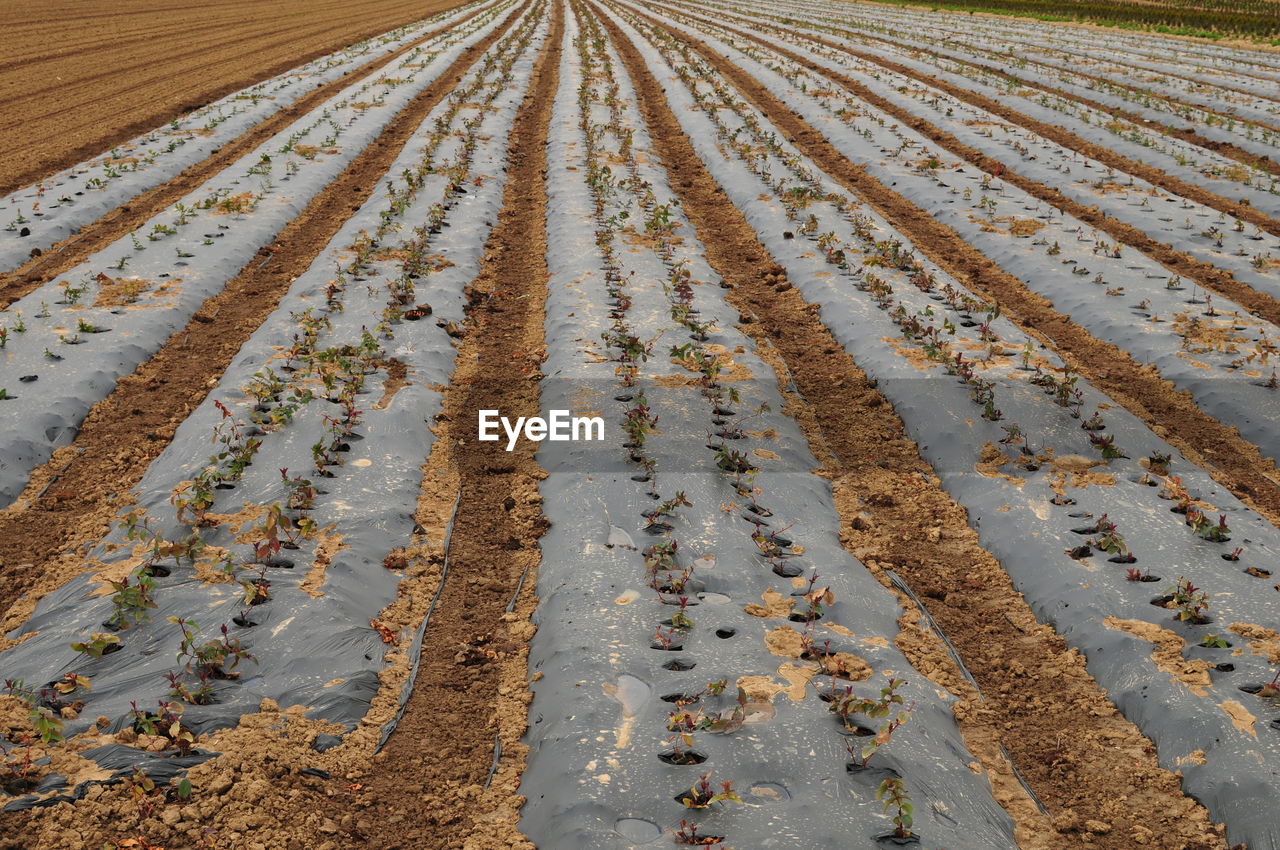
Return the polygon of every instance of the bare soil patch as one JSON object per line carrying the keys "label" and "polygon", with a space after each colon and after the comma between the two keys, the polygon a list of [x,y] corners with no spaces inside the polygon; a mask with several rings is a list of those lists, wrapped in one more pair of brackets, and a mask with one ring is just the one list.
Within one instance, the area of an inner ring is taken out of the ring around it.
{"label": "bare soil patch", "polygon": [[6,193],[87,158],[195,108],[327,53],[455,6],[458,0],[279,0],[158,3],[154,0],[122,0],[108,4],[87,4],[73,0],[13,0],[0,6],[0,193]]}

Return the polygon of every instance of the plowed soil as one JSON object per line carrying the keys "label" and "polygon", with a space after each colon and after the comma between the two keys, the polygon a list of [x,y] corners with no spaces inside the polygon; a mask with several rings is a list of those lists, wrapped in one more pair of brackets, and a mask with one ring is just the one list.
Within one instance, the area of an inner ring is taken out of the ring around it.
{"label": "plowed soil", "polygon": [[88,4],[74,0],[13,0],[0,5],[0,193],[6,193],[98,153],[181,114],[322,55],[455,6],[458,0],[269,0],[159,3],[155,0],[121,0],[107,4]]}
{"label": "plowed soil", "polygon": [[[527,9],[549,18],[549,36],[536,58],[505,147],[501,209],[492,220],[479,273],[466,287],[466,322],[447,328],[458,349],[440,413],[427,423],[437,438],[425,459],[409,544],[383,564],[405,571],[399,597],[378,617],[392,636],[424,626],[420,660],[393,639],[370,711],[337,747],[312,749],[316,733],[341,731],[267,699],[236,727],[201,736],[198,746],[221,754],[187,772],[196,791],[190,800],[154,798],[146,811],[125,784],[94,786],[81,801],[0,814],[0,850],[61,850],[532,848],[520,825],[520,780],[527,752],[528,660],[545,517],[535,442],[521,441],[513,452],[475,438],[478,410],[499,408],[509,418],[539,414],[549,273],[547,150],[571,13],[597,16],[635,92],[635,107],[682,212],[722,282],[740,330],[751,337],[834,492],[842,545],[900,598],[897,644],[921,676],[956,696],[953,711],[975,770],[989,776],[994,797],[1013,820],[1022,850],[1084,849],[1227,850],[1224,826],[1181,788],[1181,773],[1161,767],[1155,744],[1113,704],[1076,649],[1037,617],[915,444],[887,396],[838,341],[698,155],[640,45],[608,16],[615,0],[525,0],[517,14],[466,50],[400,112],[359,156],[152,356],[90,411],[73,442],[36,470],[20,500],[0,513],[0,651],[40,601],[83,570],[83,554],[102,538],[186,416],[205,399],[240,349],[384,176],[426,116]],[[459,4],[458,0],[219,0],[209,3],[120,0],[106,8],[74,0],[14,0],[0,7],[0,193],[29,183],[202,104],[325,53]],[[653,16],[642,15],[695,52],[821,170],[892,223],[913,245],[1173,444],[1271,522],[1280,525],[1280,477],[1270,459],[1125,350],[1100,340],[950,228],[846,157],[733,57]],[[7,304],[119,237],[351,78],[317,89],[213,155],[0,279],[0,304]],[[1010,171],[1008,181],[1280,324],[1280,303],[1209,265],[1072,202],[1050,186]],[[952,85],[947,91],[1116,167],[1280,233],[1277,220]],[[824,76],[982,169],[992,164],[975,149],[836,72]],[[0,690],[0,733],[11,741],[27,723],[27,706]],[[386,400],[421,376],[396,359]],[[134,744],[132,728],[108,736],[102,720],[83,739]],[[873,60],[922,81],[933,80],[893,62]],[[379,732],[397,716],[394,734],[380,743]]]}

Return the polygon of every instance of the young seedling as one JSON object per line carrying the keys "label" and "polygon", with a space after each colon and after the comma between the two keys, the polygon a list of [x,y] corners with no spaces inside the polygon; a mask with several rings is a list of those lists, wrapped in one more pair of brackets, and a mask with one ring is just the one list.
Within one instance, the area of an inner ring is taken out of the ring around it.
{"label": "young seedling", "polygon": [[724,836],[700,834],[698,825],[681,819],[678,830],[674,832],[674,844],[681,846],[689,846],[710,847],[719,845],[724,841]]}
{"label": "young seedling", "polygon": [[158,607],[152,596],[155,585],[155,581],[145,566],[134,571],[132,583],[128,577],[118,582],[114,581],[109,582],[115,591],[111,598],[114,609],[113,615],[104,625],[117,630],[124,630],[135,624],[151,620],[149,610]]}
{"label": "young seedling", "polygon": [[697,809],[706,809],[717,803],[734,802],[742,804],[742,799],[732,790],[732,782],[720,782],[720,791],[715,791],[709,779],[712,773],[708,772],[698,778],[688,791],[677,795],[676,799],[688,808]]}
{"label": "young seedling", "polygon": [[287,468],[280,468],[280,472],[287,495],[286,503],[290,509],[300,511],[308,511],[312,509],[317,492],[311,481],[300,476],[289,477]]}
{"label": "young seedling", "polygon": [[1169,464],[1173,461],[1171,454],[1152,453],[1147,459],[1147,467],[1148,471],[1155,475],[1167,476]]}
{"label": "young seedling", "polygon": [[664,629],[660,626],[656,626],[654,635],[651,640],[651,647],[665,651],[672,651],[679,648],[675,642],[676,629],[672,628]]}
{"label": "young seedling", "polygon": [[92,633],[87,641],[72,642],[69,647],[74,651],[82,653],[92,659],[97,659],[121,648],[120,638],[115,635],[107,633]]}
{"label": "young seedling", "polygon": [[915,703],[907,704],[897,690],[904,682],[892,677],[881,691],[879,698],[875,699],[854,696],[850,687],[827,703],[829,710],[837,715],[848,730],[857,729],[857,724],[850,718],[856,714],[863,714],[870,718],[885,718],[885,722],[871,739],[860,747],[846,742],[846,747],[853,761],[850,769],[860,770],[865,768],[870,760],[879,749],[888,743],[895,731],[908,720]]}
{"label": "young seedling", "polygon": [[1131,554],[1127,545],[1114,522],[1110,521],[1107,515],[1103,514],[1091,530],[1099,533],[1099,537],[1088,540],[1089,544],[1099,550],[1112,555],[1112,562],[1126,564],[1135,562],[1136,558]]}
{"label": "young seedling", "polygon": [[1089,434],[1089,439],[1094,448],[1100,451],[1103,458],[1107,460],[1127,457],[1120,448],[1115,445],[1115,435],[1104,435],[1091,431]]}
{"label": "young seedling", "polygon": [[202,643],[198,642],[198,624],[193,620],[169,616],[168,622],[178,625],[183,635],[177,658],[187,672],[202,673],[213,679],[236,679],[240,674],[234,670],[242,660],[258,661],[255,657],[241,646],[239,639],[230,637],[228,627],[222,624],[220,639],[211,639]]}
{"label": "young seedling", "polygon": [[885,779],[876,790],[876,801],[882,801],[883,809],[886,813],[892,808],[895,813],[893,819],[895,826],[893,834],[894,838],[909,838],[913,836],[911,829],[913,822],[913,808],[902,779],[894,777]]}
{"label": "young seedling", "polygon": [[679,491],[670,499],[664,501],[657,507],[642,514],[646,520],[646,530],[657,533],[671,530],[672,526],[665,521],[665,517],[673,516],[678,508],[684,506],[691,507],[692,503],[687,499],[683,491]]}
{"label": "young seedling", "polygon": [[669,619],[669,624],[672,628],[686,631],[693,628],[695,622],[687,615],[687,609],[689,601],[689,597],[685,596],[680,596],[679,601],[680,607],[678,612]]}
{"label": "young seedling", "polygon": [[65,696],[73,694],[77,690],[82,689],[86,691],[91,690],[91,682],[89,677],[83,676],[73,672],[65,674],[58,680],[53,685],[54,690],[59,694]]}
{"label": "young seedling", "polygon": [[126,781],[126,786],[130,797],[134,802],[137,808],[139,816],[144,820],[151,818],[155,813],[163,797],[163,793],[143,769],[137,767],[134,772]]}
{"label": "young seedling", "polygon": [[829,607],[835,600],[834,594],[829,587],[816,588],[819,575],[816,570],[809,577],[806,590],[801,594],[801,598],[806,604],[803,611],[791,613],[790,619],[794,621],[803,621],[806,625],[806,632],[810,632],[815,622],[824,615],[824,605]]}
{"label": "young seedling", "polygon": [[1186,524],[1192,527],[1196,534],[1204,539],[1215,542],[1225,542],[1230,540],[1228,527],[1225,514],[1220,514],[1216,524],[1195,507],[1187,507],[1186,512]]}
{"label": "young seedling", "polygon": [[1167,599],[1176,610],[1174,616],[1176,620],[1183,622],[1202,623],[1207,622],[1208,618],[1205,614],[1209,608],[1209,595],[1201,589],[1192,584],[1190,580],[1180,576],[1176,581],[1174,588],[1166,592],[1163,598]]}

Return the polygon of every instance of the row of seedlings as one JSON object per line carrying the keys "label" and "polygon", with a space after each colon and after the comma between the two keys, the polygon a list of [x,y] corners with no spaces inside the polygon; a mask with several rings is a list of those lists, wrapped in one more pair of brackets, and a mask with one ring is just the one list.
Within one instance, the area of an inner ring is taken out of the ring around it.
{"label": "row of seedlings", "polygon": [[[1012,824],[991,798],[986,781],[963,768],[963,745],[938,691],[902,672],[911,668],[890,643],[899,611],[892,598],[839,544],[828,485],[808,471],[815,463],[795,422],[780,414],[777,382],[746,336],[716,323],[729,309],[661,169],[635,105],[635,92],[592,9],[576,6],[552,124],[549,222],[551,279],[543,403],[587,412],[602,406],[608,428],[623,432],[602,443],[544,443],[538,458],[549,473],[542,494],[552,527],[543,541],[536,634],[529,659],[536,676],[521,828],[541,845],[603,847],[653,842],[665,834],[677,845],[842,841],[955,841],[962,830],[981,846],[1012,846]],[[892,736],[910,713],[913,732]],[[564,782],[566,763],[580,768]]]}
{"label": "row of seedlings", "polygon": [[8,504],[24,487],[31,470],[72,439],[87,412],[189,320],[207,298],[217,293],[368,145],[377,138],[394,116],[468,48],[502,25],[513,13],[515,3],[506,1],[411,50],[375,79],[356,83],[287,128],[129,236],[124,237],[0,311],[6,379],[0,390],[2,400],[23,399],[17,404],[0,403],[0,426],[10,438],[0,448],[0,504]]}
{"label": "row of seedlings", "polygon": [[[641,47],[701,158],[806,299],[820,306],[822,320],[889,399],[950,493],[967,509],[985,547],[999,558],[1034,611],[1086,655],[1091,671],[1129,719],[1156,742],[1162,764],[1183,771],[1186,788],[1226,823],[1230,841],[1270,840],[1274,826],[1257,814],[1276,793],[1269,771],[1248,767],[1280,758],[1280,743],[1264,716],[1276,712],[1276,669],[1269,662],[1276,593],[1267,565],[1280,551],[1278,532],[1123,409],[1117,407],[936,267],[917,258],[907,241],[871,210],[861,209],[720,79],[716,72],[667,31],[633,16],[629,19],[648,40]],[[1176,664],[1155,652],[1158,640],[1184,649]],[[1186,754],[1204,753],[1188,765]]]}
{"label": "row of seedlings", "polygon": [[1280,144],[1280,135],[1273,123],[1253,122],[1215,111],[1213,103],[1193,103],[1134,84],[1132,79],[1123,84],[1097,77],[1085,76],[1071,63],[1048,64],[1024,54],[1011,58],[999,44],[989,44],[989,35],[970,34],[965,38],[938,39],[925,36],[932,28],[902,27],[878,17],[874,20],[858,19],[845,14],[832,15],[831,10],[785,4],[796,24],[807,25],[811,19],[832,24],[843,30],[843,35],[858,42],[861,48],[874,50],[876,41],[906,47],[923,46],[954,58],[987,63],[1015,78],[1058,88],[1067,93],[1097,101],[1108,107],[1134,112],[1155,123],[1174,124],[1179,121],[1193,122],[1198,132],[1214,140],[1230,143],[1259,156],[1274,155]]}
{"label": "row of seedlings", "polygon": [[[1275,326],[1253,317],[1235,303],[1199,288],[1143,254],[1132,253],[1062,211],[1045,205],[1022,190],[973,167],[957,168],[949,154],[923,135],[890,122],[875,109],[789,59],[765,53],[754,43],[715,27],[723,42],[698,29],[710,42],[732,55],[777,97],[790,104],[850,160],[864,164],[868,172],[955,231],[1032,290],[1044,296],[1095,337],[1117,345],[1139,361],[1153,364],[1177,387],[1188,390],[1211,416],[1237,427],[1267,455],[1280,455],[1280,405],[1271,376]],[[882,156],[868,157],[868,141],[877,146]],[[1216,221],[1204,210],[1193,213],[1200,220]],[[1228,228],[1225,221],[1198,227]]]}
{"label": "row of seedlings", "polygon": [[[1016,102],[1021,113],[1040,122],[1057,125],[1076,135],[1192,184],[1197,184],[1223,197],[1240,198],[1273,216],[1280,212],[1280,192],[1275,173],[1253,159],[1230,156],[1168,132],[1166,126],[1147,119],[1130,119],[1123,109],[1100,109],[1083,95],[1070,96],[1047,77],[1037,78],[1021,59],[1014,64],[1024,76],[1016,77],[1003,64],[983,64],[993,59],[991,55],[975,55],[939,45],[924,47],[920,41],[894,41],[841,27],[810,7],[799,3],[783,6],[702,3],[692,4],[710,10],[730,9],[760,22],[787,23],[792,38],[817,33],[842,49],[841,56],[861,55],[893,62],[1001,102]],[[1071,76],[1069,70],[1060,70],[1056,83]]]}
{"label": "row of seedlings", "polygon": [[16,268],[37,252],[43,251],[135,197],[171,179],[263,121],[287,108],[311,91],[374,62],[433,29],[452,24],[482,7],[487,0],[479,0],[357,43],[229,95],[171,120],[167,125],[117,145],[100,156],[51,175],[0,198],[0,274]]}
{"label": "row of seedlings", "polygon": [[[1025,58],[1030,63],[1069,70],[1095,88],[1124,92],[1124,97],[1142,103],[1153,98],[1169,98],[1191,108],[1198,106],[1218,115],[1224,123],[1253,121],[1274,126],[1276,115],[1280,113],[1280,102],[1274,93],[1274,81],[1237,76],[1233,79],[1219,78],[1213,81],[1195,81],[1180,73],[1144,73],[1113,49],[1091,46],[1089,37],[1073,41],[1071,35],[1057,30],[1051,35],[1041,32],[1024,36],[997,22],[994,26],[985,21],[979,26],[960,19],[954,33],[962,40],[994,50],[1008,59],[1012,55]],[[861,27],[873,22],[890,33],[919,32],[913,27],[903,27],[902,14],[872,15],[854,10],[850,17]]]}
{"label": "row of seedlings", "polygon": [[[1100,109],[1081,96],[1073,98],[1045,82],[1035,88],[1000,66],[984,64],[968,53],[967,58],[936,43],[925,49],[922,34],[917,42],[898,43],[873,40],[864,33],[855,33],[829,22],[816,11],[813,17],[794,17],[810,8],[798,4],[788,7],[733,4],[732,10],[760,21],[789,21],[794,35],[817,33],[840,46],[907,66],[917,71],[1000,102],[1016,103],[1019,111],[1029,118],[1060,127],[1081,138],[1157,168],[1191,184],[1201,186],[1221,196],[1245,198],[1252,205],[1272,215],[1280,214],[1280,187],[1276,183],[1276,174],[1255,161],[1243,161],[1166,132],[1164,125],[1129,118],[1121,111]],[[699,3],[703,9],[725,10],[723,4]]]}
{"label": "row of seedlings", "polygon": [[[143,770],[160,781],[212,753],[198,749],[202,736],[235,724],[264,698],[310,707],[311,716],[353,728],[380,687],[379,672],[412,625],[378,620],[406,578],[404,560],[388,557],[409,538],[421,477],[420,465],[435,440],[428,423],[441,408],[440,388],[453,370],[453,330],[463,317],[465,284],[478,273],[484,238],[501,205],[507,137],[548,23],[542,3],[492,46],[429,117],[389,171],[386,185],[355,213],[233,361],[215,392],[187,420],[138,486],[138,503],[88,555],[83,573],[44,598],[0,661],[17,682],[50,682],[33,700],[33,710],[57,712],[76,700],[89,714],[66,725],[66,736],[96,728],[87,717],[106,716],[119,744],[91,749],[74,737],[69,747],[118,771]],[[211,441],[216,449],[206,463],[191,467]],[[62,778],[55,775],[40,780],[52,791]],[[78,689],[56,694],[60,683],[74,683]]]}
{"label": "row of seedlings", "polygon": [[[848,75],[878,95],[889,99],[1000,163],[991,170],[1001,173],[1010,169],[1057,190],[1078,203],[1098,209],[1195,258],[1229,271],[1239,280],[1263,292],[1280,296],[1280,286],[1269,271],[1280,252],[1280,239],[1253,225],[1185,198],[1167,193],[1141,178],[1121,172],[947,94],[875,64],[793,33],[781,39],[801,49],[801,54],[833,71]],[[828,109],[857,110],[856,102],[845,93],[812,88],[812,76],[796,75],[792,67],[756,50],[751,54],[828,104]],[[941,169],[941,160],[916,162],[917,168]],[[751,29],[772,34],[774,28],[747,20]],[[1280,205],[1280,183],[1276,183],[1274,200]]]}

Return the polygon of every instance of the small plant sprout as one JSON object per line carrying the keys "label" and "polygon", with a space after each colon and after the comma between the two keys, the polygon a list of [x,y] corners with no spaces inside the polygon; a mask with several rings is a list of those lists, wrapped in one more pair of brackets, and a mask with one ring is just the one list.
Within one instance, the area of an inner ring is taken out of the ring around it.
{"label": "small plant sprout", "polygon": [[89,677],[83,676],[73,672],[65,674],[58,680],[53,685],[54,690],[59,694],[65,696],[72,694],[77,690],[82,689],[86,691],[91,690],[91,685]]}
{"label": "small plant sprout", "polygon": [[1000,426],[1005,432],[1005,436],[1000,439],[999,443],[1005,445],[1014,446],[1023,445],[1026,441],[1026,434],[1018,423],[1013,424]]}
{"label": "small plant sprout", "polygon": [[1209,608],[1209,595],[1200,588],[1196,587],[1191,581],[1183,577],[1179,577],[1176,581],[1175,586],[1163,596],[1175,610],[1175,619],[1182,622],[1202,623],[1207,621],[1206,613]]}
{"label": "small plant sprout", "polygon": [[130,797],[134,802],[142,819],[150,819],[155,813],[158,806],[158,800],[163,797],[163,793],[143,769],[137,767],[133,774],[126,781],[126,786]]}
{"label": "small plant sprout", "polygon": [[672,628],[664,629],[658,625],[652,638],[652,646],[669,652],[672,649],[676,630]]}
{"label": "small plant sprout", "polygon": [[823,616],[825,606],[831,606],[835,600],[834,594],[829,587],[815,587],[820,575],[815,570],[809,578],[806,590],[801,596],[807,606],[798,615],[793,614],[794,619],[797,615],[804,620],[807,630],[811,629],[814,622]]}
{"label": "small plant sprout", "polygon": [[120,648],[120,638],[110,633],[92,633],[87,640],[71,643],[70,648],[74,651],[82,653],[93,659],[97,659]]}
{"label": "small plant sprout", "polygon": [[643,514],[646,520],[646,530],[653,531],[668,531],[673,527],[663,518],[673,516],[679,507],[691,507],[692,503],[687,499],[683,491],[679,491],[671,498],[664,501],[657,507]]}
{"label": "small plant sprout", "polygon": [[908,720],[915,703],[907,704],[897,690],[903,684],[902,680],[891,678],[876,699],[854,696],[850,688],[832,698],[828,705],[829,710],[837,715],[845,727],[852,730],[858,728],[856,722],[851,719],[855,714],[863,714],[870,718],[885,718],[885,722],[872,738],[860,747],[847,741],[846,747],[852,760],[851,769],[863,770],[878,750],[888,743],[895,731]]}
{"label": "small plant sprout", "polygon": [[669,621],[670,626],[677,629],[686,630],[693,628],[695,622],[687,615],[687,609],[689,601],[689,597],[682,595],[679,599],[679,609],[677,613],[672,615]]}
{"label": "small plant sprout", "polygon": [[711,773],[708,772],[697,779],[688,791],[678,795],[677,800],[688,808],[697,809],[706,809],[717,803],[735,802],[742,805],[742,799],[732,790],[732,782],[721,782],[719,791],[715,791],[710,780]]}
{"label": "small plant sprout", "polygon": [[1147,470],[1154,475],[1167,476],[1169,466],[1172,461],[1172,454],[1152,453],[1147,459]]}
{"label": "small plant sprout", "polygon": [[681,820],[678,829],[673,834],[674,843],[679,846],[699,846],[706,847],[720,845],[723,840],[723,836],[709,835],[700,834],[698,825],[685,820]]}
{"label": "small plant sprout", "polygon": [[198,624],[193,620],[170,616],[167,621],[179,626],[183,635],[177,660],[184,664],[185,671],[206,675],[211,678],[222,679],[235,679],[240,675],[234,670],[242,660],[257,660],[252,654],[242,648],[239,639],[229,637],[228,627],[224,624],[221,628],[221,637],[200,643],[198,639]]}
{"label": "small plant sprout", "polygon": [[1228,648],[1232,645],[1217,634],[1208,634],[1200,641],[1198,645],[1205,648]]}
{"label": "small plant sprout", "polygon": [[108,623],[110,628],[122,630],[138,623],[150,620],[149,610],[158,607],[151,596],[155,586],[154,580],[146,568],[139,568],[133,573],[132,581],[127,577],[118,582],[109,582],[115,591],[111,598],[114,609],[114,613]]}
{"label": "small plant sprout", "polygon": [[883,809],[887,813],[890,809],[894,810],[893,822],[896,827],[892,835],[896,838],[909,838],[914,834],[911,832],[913,808],[902,779],[895,777],[885,779],[876,790],[876,800],[882,802]]}
{"label": "small plant sprout", "polygon": [[1120,448],[1116,446],[1114,442],[1115,438],[1114,435],[1103,435],[1094,431],[1089,431],[1089,439],[1094,448],[1100,451],[1103,458],[1107,460],[1127,457]]}
{"label": "small plant sprout", "polygon": [[1229,540],[1229,528],[1227,524],[1225,514],[1220,514],[1216,524],[1197,508],[1189,506],[1186,511],[1186,524],[1192,527],[1196,534],[1206,540],[1217,542],[1225,542]]}
{"label": "small plant sprout", "polygon": [[1118,530],[1116,524],[1108,519],[1107,515],[1103,514],[1091,530],[1099,533],[1099,536],[1088,541],[1094,547],[1113,556],[1112,560],[1117,563],[1132,563],[1137,560],[1130,552],[1125,540]]}

